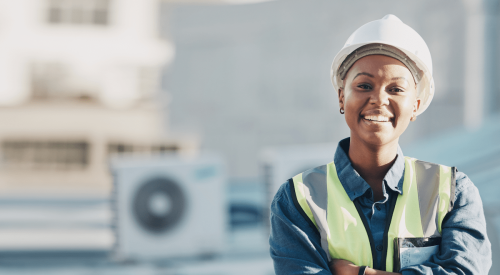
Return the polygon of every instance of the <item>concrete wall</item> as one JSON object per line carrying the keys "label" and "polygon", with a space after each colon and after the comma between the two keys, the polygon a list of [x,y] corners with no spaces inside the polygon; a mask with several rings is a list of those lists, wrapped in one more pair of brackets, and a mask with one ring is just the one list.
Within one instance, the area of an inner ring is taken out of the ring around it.
{"label": "concrete wall", "polygon": [[332,88],[329,77],[330,67],[333,58],[352,32],[366,22],[380,18],[389,13],[394,14],[420,33],[429,46],[433,58],[436,96],[428,110],[412,123],[402,138],[402,145],[410,143],[419,137],[462,124],[463,119],[464,9],[460,1],[375,1],[287,0],[248,5],[228,6],[171,6],[162,16],[169,16],[172,27],[170,35],[176,46],[176,58],[164,76],[164,87],[170,94],[169,115],[172,132],[199,135],[203,148],[222,152],[228,159],[232,178],[255,178],[259,176],[258,156],[261,148],[267,146],[308,143],[335,142],[349,135],[343,116],[339,114],[336,92]]}

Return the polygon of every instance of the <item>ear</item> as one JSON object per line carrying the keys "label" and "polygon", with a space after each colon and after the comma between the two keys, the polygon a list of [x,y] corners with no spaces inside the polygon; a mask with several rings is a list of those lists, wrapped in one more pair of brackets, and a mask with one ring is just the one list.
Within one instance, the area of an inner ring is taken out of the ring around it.
{"label": "ear", "polygon": [[338,95],[339,105],[340,109],[344,109],[345,96],[344,95],[344,88],[340,87],[338,90]]}
{"label": "ear", "polygon": [[413,109],[412,116],[410,120],[413,121],[415,121],[417,119],[417,115],[416,114],[420,107],[421,99],[419,98],[418,97],[415,101],[414,106],[413,104]]}

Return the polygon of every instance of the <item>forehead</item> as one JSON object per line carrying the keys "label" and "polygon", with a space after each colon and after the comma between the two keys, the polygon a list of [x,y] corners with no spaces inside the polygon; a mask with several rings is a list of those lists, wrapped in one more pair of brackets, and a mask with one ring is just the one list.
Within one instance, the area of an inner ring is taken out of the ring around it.
{"label": "forehead", "polygon": [[394,58],[382,55],[370,55],[360,59],[356,61],[350,69],[346,76],[346,80],[351,79],[359,73],[364,72],[373,75],[374,77],[385,78],[404,77],[409,81],[414,78],[411,73],[407,67],[403,63],[398,60]]}

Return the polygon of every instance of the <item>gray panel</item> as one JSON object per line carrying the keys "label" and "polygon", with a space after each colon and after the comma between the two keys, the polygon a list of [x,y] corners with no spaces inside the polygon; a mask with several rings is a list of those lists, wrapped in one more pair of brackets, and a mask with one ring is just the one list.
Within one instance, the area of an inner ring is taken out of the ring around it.
{"label": "gray panel", "polygon": [[417,160],[415,163],[415,169],[417,184],[419,203],[422,228],[425,237],[440,236],[437,225],[438,217],[439,191],[440,171],[440,167],[439,165]]}
{"label": "gray panel", "polygon": [[449,212],[453,209],[455,200],[456,179],[456,177],[457,167],[451,167],[451,173],[450,194],[450,201],[448,209],[448,213]]}
{"label": "gray panel", "polygon": [[327,222],[327,213],[326,211],[328,202],[327,183],[327,169],[326,165],[324,165],[307,171],[302,174],[303,184],[308,187],[312,201],[307,200],[309,206],[312,212],[319,230],[321,238],[321,246],[327,255],[329,261],[330,260],[330,256],[328,248],[328,240],[327,238],[329,230]]}
{"label": "gray panel", "polygon": [[310,194],[315,204],[319,207],[326,210],[327,205],[328,201],[327,186],[327,175],[326,164],[306,171],[302,174],[303,183],[309,188]]}

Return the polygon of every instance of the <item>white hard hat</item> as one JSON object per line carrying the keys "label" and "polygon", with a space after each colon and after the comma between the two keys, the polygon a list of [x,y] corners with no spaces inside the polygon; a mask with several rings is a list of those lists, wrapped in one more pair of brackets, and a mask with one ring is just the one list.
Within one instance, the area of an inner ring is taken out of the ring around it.
{"label": "white hard hat", "polygon": [[402,22],[399,18],[391,14],[389,14],[378,20],[373,21],[366,24],[357,29],[348,39],[344,46],[335,57],[332,65],[331,74],[331,79],[336,92],[342,85],[342,80],[339,74],[339,68],[349,55],[361,47],[370,44],[388,45],[398,49],[414,62],[422,74],[417,84],[417,93],[421,101],[419,110],[417,111],[417,115],[423,113],[429,105],[434,95],[434,81],[432,75],[432,61],[430,52],[424,40],[417,32],[407,25]]}

